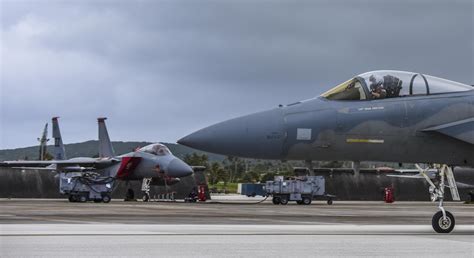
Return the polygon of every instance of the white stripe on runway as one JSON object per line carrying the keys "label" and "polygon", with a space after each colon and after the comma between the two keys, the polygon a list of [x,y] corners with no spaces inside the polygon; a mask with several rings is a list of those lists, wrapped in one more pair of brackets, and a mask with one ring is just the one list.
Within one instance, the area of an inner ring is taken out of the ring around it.
{"label": "white stripe on runway", "polygon": [[[339,224],[331,225],[214,225],[197,224],[161,225],[111,224],[0,224],[0,236],[25,235],[135,235],[330,235],[353,234],[367,235],[374,234],[436,234],[430,225],[343,225]],[[453,231],[454,234],[474,234],[474,225],[457,225]]]}

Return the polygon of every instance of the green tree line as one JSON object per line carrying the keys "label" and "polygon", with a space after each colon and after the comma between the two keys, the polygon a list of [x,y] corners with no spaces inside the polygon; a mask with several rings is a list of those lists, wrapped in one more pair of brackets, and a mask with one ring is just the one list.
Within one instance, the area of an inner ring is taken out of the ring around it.
{"label": "green tree line", "polygon": [[188,164],[192,166],[205,166],[206,168],[205,172],[209,185],[215,185],[221,181],[225,185],[232,183],[264,182],[272,179],[277,175],[293,175],[293,168],[294,164],[288,162],[255,160],[238,158],[239,157],[228,156],[221,162],[213,161],[215,162],[210,162],[208,156],[204,154],[193,153],[185,155],[183,160]]}

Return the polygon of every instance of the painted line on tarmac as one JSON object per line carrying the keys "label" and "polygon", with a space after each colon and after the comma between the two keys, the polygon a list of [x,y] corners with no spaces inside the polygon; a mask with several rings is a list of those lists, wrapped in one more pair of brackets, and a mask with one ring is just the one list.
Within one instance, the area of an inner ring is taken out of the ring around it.
{"label": "painted line on tarmac", "polygon": [[[277,224],[269,225],[207,225],[195,224],[185,225],[181,224],[173,225],[119,224],[4,224],[0,226],[0,236],[54,236],[105,235],[110,236],[114,235],[118,236],[123,235],[230,235],[404,235],[408,234],[413,235],[439,235],[433,231],[430,225],[356,225],[352,224],[348,225],[281,225]],[[474,235],[474,225],[457,225],[452,234],[465,234]]]}
{"label": "painted line on tarmac", "polygon": [[302,233],[300,234],[296,233],[292,234],[268,234],[264,233],[260,234],[215,234],[209,233],[197,234],[20,234],[4,235],[0,235],[0,238],[9,237],[83,237],[100,236],[115,237],[138,236],[146,237],[161,236],[171,237],[173,236],[177,237],[184,236],[449,236],[472,236],[472,233],[458,233],[454,232],[447,235],[440,234],[435,232],[431,233],[369,233],[365,234],[357,233],[334,233],[306,234]]}

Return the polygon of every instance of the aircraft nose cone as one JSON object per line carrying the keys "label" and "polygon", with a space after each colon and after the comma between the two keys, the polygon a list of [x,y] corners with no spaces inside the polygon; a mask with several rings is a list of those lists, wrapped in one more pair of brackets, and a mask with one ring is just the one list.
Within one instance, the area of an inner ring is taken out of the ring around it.
{"label": "aircraft nose cone", "polygon": [[181,160],[176,158],[171,161],[168,166],[167,173],[169,176],[176,177],[183,177],[191,175],[193,173],[193,169],[191,167]]}
{"label": "aircraft nose cone", "polygon": [[193,148],[203,150],[208,150],[208,148],[211,142],[210,141],[212,138],[212,134],[208,127],[195,132],[182,138],[177,141],[177,143]]}
{"label": "aircraft nose cone", "polygon": [[280,158],[285,135],[283,125],[283,117],[279,109],[266,111],[245,116],[229,120],[207,127],[182,138],[177,143],[193,148],[214,153],[243,157],[276,159]]}

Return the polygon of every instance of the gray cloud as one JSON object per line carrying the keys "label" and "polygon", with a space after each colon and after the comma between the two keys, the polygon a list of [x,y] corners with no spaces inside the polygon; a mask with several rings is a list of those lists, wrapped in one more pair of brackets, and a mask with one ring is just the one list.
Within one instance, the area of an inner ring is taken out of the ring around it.
{"label": "gray cloud", "polygon": [[42,124],[55,115],[61,116],[63,136],[66,142],[76,142],[96,138],[96,116],[108,116],[110,136],[116,140],[140,140],[173,142],[192,131],[227,118],[315,96],[338,83],[365,71],[381,69],[413,70],[470,84],[474,83],[473,68],[474,23],[472,1],[435,2],[431,1],[310,1],[306,2],[268,1],[202,1],[196,2],[156,1],[89,1],[44,1],[22,2],[7,1],[1,3],[1,32],[0,149],[32,145],[40,132]]}

